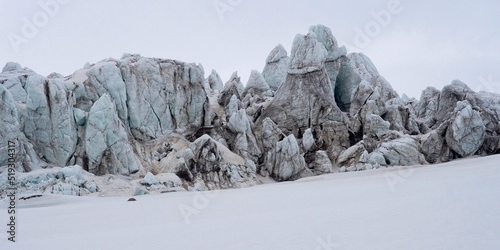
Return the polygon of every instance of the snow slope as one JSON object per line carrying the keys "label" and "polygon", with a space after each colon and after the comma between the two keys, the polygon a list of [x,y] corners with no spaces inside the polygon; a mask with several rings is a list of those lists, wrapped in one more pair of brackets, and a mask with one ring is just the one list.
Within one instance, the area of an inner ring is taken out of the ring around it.
{"label": "snow slope", "polygon": [[[137,202],[127,202],[128,197],[87,197],[45,196],[24,201],[19,212],[18,242],[14,244],[7,242],[4,227],[0,233],[0,249],[500,249],[500,155],[483,158],[468,159],[437,165],[402,169],[396,168],[319,176],[292,182],[262,185],[244,189],[220,191],[216,193],[196,192],[169,193],[158,195],[136,196]],[[0,212],[0,221],[4,226],[8,216],[3,200]],[[188,219],[180,212],[189,210],[195,212]]]}

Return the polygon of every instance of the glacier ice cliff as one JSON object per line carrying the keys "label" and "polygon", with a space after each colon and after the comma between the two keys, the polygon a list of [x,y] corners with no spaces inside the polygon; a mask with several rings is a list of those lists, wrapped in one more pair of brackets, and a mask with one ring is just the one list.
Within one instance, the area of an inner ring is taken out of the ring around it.
{"label": "glacier ice cliff", "polygon": [[[14,141],[17,154],[16,169],[21,177],[20,185],[28,192],[82,195],[98,192],[109,194],[112,187],[134,194],[169,191],[237,188],[275,181],[287,181],[315,175],[391,167],[444,162],[465,157],[500,154],[500,94],[473,91],[464,83],[457,80],[440,90],[430,87],[424,90],[419,100],[399,96],[367,56],[361,53],[350,53],[339,44],[328,27],[316,25],[310,27],[308,34],[295,36],[290,53],[279,43],[268,55],[263,72],[253,69],[245,86],[236,71],[225,83],[214,69],[206,77],[203,65],[167,59],[148,58],[135,54],[125,54],[119,59],[111,58],[87,65],[68,76],[53,73],[45,77],[14,62],[7,63],[0,74],[0,179],[5,178],[8,161],[8,141]],[[0,191],[4,196],[6,186],[0,186]]]}

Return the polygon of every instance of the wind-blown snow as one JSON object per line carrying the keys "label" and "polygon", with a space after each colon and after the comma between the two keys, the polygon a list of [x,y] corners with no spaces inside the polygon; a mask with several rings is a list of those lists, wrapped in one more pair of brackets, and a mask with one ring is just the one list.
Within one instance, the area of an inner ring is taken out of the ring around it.
{"label": "wind-blown snow", "polygon": [[[75,197],[48,195],[19,202],[22,208],[18,210],[18,242],[14,244],[9,243],[3,229],[0,233],[0,244],[2,249],[500,249],[500,198],[500,155],[490,157],[460,160],[438,165],[402,169],[396,168],[320,176],[302,179],[298,181],[255,186],[250,188],[212,192],[180,192],[136,197],[137,202],[127,202],[128,197]],[[187,222],[180,211],[188,206],[196,211]],[[6,225],[6,201],[2,200],[0,214],[1,224]]]}

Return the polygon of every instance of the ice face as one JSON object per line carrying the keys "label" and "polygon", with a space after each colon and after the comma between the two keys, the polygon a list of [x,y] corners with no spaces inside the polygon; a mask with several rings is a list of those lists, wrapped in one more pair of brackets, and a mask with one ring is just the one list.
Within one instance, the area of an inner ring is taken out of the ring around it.
{"label": "ice face", "polygon": [[128,118],[127,97],[125,84],[122,77],[120,70],[116,65],[116,62],[111,61],[107,62],[99,63],[91,67],[87,72],[88,79],[91,84],[100,92],[100,96],[101,95],[108,92],[116,104],[116,108],[119,116],[122,121],[126,121]]}
{"label": "ice face", "polygon": [[27,81],[27,96],[25,126],[24,132],[27,138],[34,142],[35,149],[47,162],[60,166],[66,166],[75,151],[77,140],[77,132],[72,108],[74,101],[72,93],[67,91],[62,81],[58,80],[50,80],[37,75],[30,75]]}
{"label": "ice face", "polygon": [[85,138],[86,154],[90,160],[88,167],[89,172],[99,174],[123,174],[127,175],[135,173],[139,170],[139,166],[137,162],[132,148],[128,141],[128,137],[123,124],[117,115],[115,105],[108,94],[104,94],[93,106],[89,113],[88,121],[86,125]]}

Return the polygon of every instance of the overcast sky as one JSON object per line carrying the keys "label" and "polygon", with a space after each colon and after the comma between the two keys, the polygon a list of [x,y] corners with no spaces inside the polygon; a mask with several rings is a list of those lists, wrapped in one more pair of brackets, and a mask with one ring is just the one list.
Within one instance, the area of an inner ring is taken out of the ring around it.
{"label": "overcast sky", "polygon": [[120,58],[123,53],[138,53],[144,56],[174,59],[203,64],[207,76],[215,68],[226,82],[233,71],[238,71],[245,85],[252,68],[262,71],[267,55],[280,42],[290,52],[292,40],[297,33],[306,34],[310,25],[323,24],[331,28],[340,45],[346,45],[349,52],[362,52],[369,56],[382,74],[400,94],[404,93],[419,98],[422,90],[429,85],[440,89],[455,79],[463,80],[473,89],[500,92],[500,1],[462,1],[360,0],[348,1],[326,0],[309,1],[261,0],[143,0],[139,1],[61,0],[56,9],[52,4],[47,8],[40,4],[57,0],[26,1],[0,0],[0,68],[8,61],[15,61],[45,76],[54,71],[68,76],[87,62],[94,63],[108,57]]}

